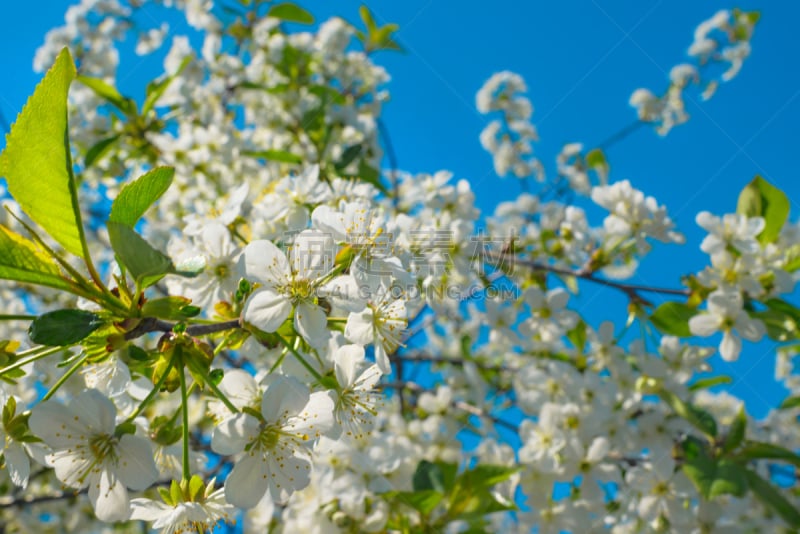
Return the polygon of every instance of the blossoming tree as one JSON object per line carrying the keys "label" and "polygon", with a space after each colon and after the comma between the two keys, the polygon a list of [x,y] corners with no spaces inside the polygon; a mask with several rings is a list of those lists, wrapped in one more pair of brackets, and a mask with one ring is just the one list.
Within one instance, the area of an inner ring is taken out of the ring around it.
{"label": "blossoming tree", "polygon": [[[519,178],[526,192],[481,216],[469,183],[442,171],[414,176],[380,166],[389,138],[380,115],[389,76],[374,61],[375,51],[399,49],[393,24],[379,26],[366,7],[355,25],[333,17],[310,31],[290,31],[315,17],[297,4],[262,1],[151,0],[180,12],[203,39],[198,51],[181,35],[166,43],[167,25],[145,28],[134,21],[145,0],[85,0],[67,11],[67,25],[50,32],[34,63],[45,75],[11,128],[0,161],[9,196],[0,227],[0,276],[2,284],[0,531],[127,531],[203,532],[222,522],[243,524],[245,532],[476,532],[491,531],[586,532],[773,532],[800,528],[794,467],[800,466],[797,395],[758,422],[730,395],[709,392],[726,377],[698,378],[715,352],[732,361],[765,336],[781,343],[776,362],[785,371],[798,348],[800,311],[790,299],[800,262],[800,226],[790,221],[788,198],[763,178],[753,178],[729,214],[698,213],[709,263],[700,273],[678,273],[661,288],[627,282],[655,243],[684,243],[664,207],[626,181],[613,181],[603,149],[568,143],[556,158],[557,174],[549,177],[531,149],[537,135],[524,81],[510,71],[493,75],[476,96],[478,111],[496,116],[479,136],[499,175]],[[661,135],[687,120],[683,95],[696,88],[706,98],[740,72],[759,14],[732,9],[699,24],[688,63],[674,67],[662,96],[641,88],[631,95],[640,125],[653,125]],[[163,74],[129,97],[116,88],[117,49],[133,33],[140,56],[168,46]],[[627,298],[629,315],[594,325],[569,305],[572,293],[596,283]],[[589,220],[588,204],[608,212],[600,221]],[[792,487],[775,483],[778,471],[791,474]],[[697,343],[720,332],[719,347]],[[782,370],[794,393],[800,384]]]}

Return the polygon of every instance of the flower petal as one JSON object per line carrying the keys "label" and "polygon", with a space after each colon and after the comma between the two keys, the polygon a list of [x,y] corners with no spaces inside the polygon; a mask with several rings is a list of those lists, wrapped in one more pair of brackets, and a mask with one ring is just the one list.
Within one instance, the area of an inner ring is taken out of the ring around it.
{"label": "flower petal", "polygon": [[73,414],[90,432],[86,433],[105,434],[113,434],[115,427],[115,420],[117,411],[113,402],[100,392],[94,389],[90,389],[81,393],[69,403],[69,409]]}
{"label": "flower petal", "polygon": [[374,341],[374,316],[372,308],[367,308],[359,313],[350,313],[345,326],[345,337],[352,342],[361,345],[368,345]]}
{"label": "flower petal", "polygon": [[285,502],[294,491],[302,489],[306,487],[310,480],[310,463],[305,459],[295,455],[281,458],[279,463],[274,459],[270,461],[269,490],[274,501],[281,503]]}
{"label": "flower petal", "polygon": [[289,418],[284,428],[288,432],[304,435],[313,440],[319,437],[333,427],[334,421],[333,415],[334,403],[327,391],[320,391],[311,394],[306,405],[303,408],[296,416]]}
{"label": "flower petal", "polygon": [[122,521],[127,519],[129,515],[129,502],[127,490],[124,485],[116,477],[115,473],[106,468],[101,470],[99,477],[92,477],[89,486],[89,497],[95,509],[95,514],[100,521],[113,522]]}
{"label": "flower petal", "polygon": [[376,363],[380,371],[385,375],[391,374],[391,367],[390,360],[385,348],[382,344],[376,344],[374,349]]}
{"label": "flower petal", "polygon": [[277,375],[269,375],[264,382],[266,387],[261,406],[262,415],[267,423],[275,423],[282,417],[295,415],[305,408],[308,402],[310,394],[308,388],[296,378]]}
{"label": "flower petal", "polygon": [[230,236],[230,232],[227,227],[219,223],[211,222],[204,225],[201,232],[201,238],[206,250],[212,258],[220,258],[229,255],[233,250]]}
{"label": "flower petal", "polygon": [[357,371],[362,362],[365,361],[365,352],[362,346],[356,345],[344,345],[335,351],[333,356],[336,376],[340,386],[345,389],[351,387],[355,382]]}
{"label": "flower petal", "polygon": [[311,230],[305,230],[297,235],[288,252],[291,268],[297,279],[312,280],[320,278],[331,270],[333,266],[336,246],[328,233]]}
{"label": "flower petal", "polygon": [[155,482],[160,474],[154,460],[152,448],[149,442],[143,438],[126,433],[120,440],[118,447],[119,455],[119,461],[116,469],[120,480],[127,487],[136,491],[145,489]]}
{"label": "flower petal", "polygon": [[722,341],[719,348],[720,354],[725,361],[731,362],[737,360],[741,351],[742,345],[741,339],[729,330],[724,333]]}
{"label": "flower petal", "polygon": [[47,457],[54,469],[56,476],[64,485],[79,489],[86,487],[87,483],[86,473],[90,470],[96,461],[93,455],[89,454],[79,454],[70,450],[61,450],[55,452]]}
{"label": "flower petal", "polygon": [[282,295],[269,288],[265,287],[257,290],[250,296],[245,305],[243,311],[243,317],[244,321],[252,325],[265,332],[275,332],[289,315],[292,308],[291,302]]}
{"label": "flower petal", "polygon": [[268,483],[268,477],[267,466],[261,453],[250,452],[235,464],[225,482],[225,496],[227,501],[236,507],[246,509],[254,507],[267,491]]}
{"label": "flower petal", "polygon": [[708,313],[703,313],[692,317],[689,321],[690,330],[692,334],[705,337],[711,336],[718,331],[721,323],[720,317],[716,315]]}
{"label": "flower petal", "polygon": [[78,442],[79,438],[86,430],[83,425],[74,419],[74,414],[65,406],[55,401],[45,401],[33,407],[29,421],[29,426],[34,435],[42,439],[46,444],[55,449],[63,449],[68,448]]}
{"label": "flower petal", "polygon": [[314,209],[311,216],[313,226],[321,231],[330,233],[338,243],[346,240],[346,233],[344,219],[344,215],[340,212],[329,206],[323,204]]}
{"label": "flower petal", "polygon": [[245,277],[249,280],[262,282],[272,286],[281,285],[286,282],[291,275],[288,261],[284,253],[270,241],[264,240],[256,240],[249,243],[244,250],[240,262],[240,267]]}
{"label": "flower petal", "polygon": [[30,472],[30,461],[23,447],[19,443],[11,441],[3,451],[5,458],[5,462],[11,479],[14,484],[19,487],[26,488]]}
{"label": "flower petal", "polygon": [[130,520],[141,520],[150,522],[156,520],[172,511],[173,507],[169,506],[162,502],[144,498],[138,498],[130,500],[131,511]]}
{"label": "flower petal", "polygon": [[212,450],[219,454],[226,455],[231,455],[241,452],[250,441],[252,441],[257,434],[259,429],[259,423],[256,418],[248,414],[239,413],[227,418],[215,427],[212,435],[211,446]]}
{"label": "flower petal", "polygon": [[327,316],[325,312],[321,307],[305,302],[300,302],[297,307],[294,318],[294,324],[297,331],[312,347],[320,350],[326,346],[330,333],[327,327]]}
{"label": "flower petal", "polygon": [[259,389],[254,377],[249,373],[241,369],[234,369],[226,371],[218,387],[238,409],[252,405],[260,396]]}

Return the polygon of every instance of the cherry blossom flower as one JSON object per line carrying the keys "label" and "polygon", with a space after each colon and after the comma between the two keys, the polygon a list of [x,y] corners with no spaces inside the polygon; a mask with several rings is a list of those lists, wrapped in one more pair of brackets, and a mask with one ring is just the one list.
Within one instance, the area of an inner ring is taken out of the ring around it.
{"label": "cherry blossom flower", "polygon": [[740,294],[728,291],[716,290],[708,298],[708,307],[706,312],[696,315],[690,319],[689,326],[692,334],[707,337],[720,331],[724,334],[719,348],[722,358],[729,362],[737,360],[742,349],[741,339],[735,333],[750,341],[759,341],[766,332],[764,325],[760,320],[751,318],[743,308],[743,302]]}
{"label": "cherry blossom flower", "polygon": [[310,459],[312,447],[318,437],[332,428],[334,404],[330,396],[325,392],[310,393],[305,385],[294,378],[272,375],[267,380],[259,418],[249,413],[236,414],[222,421],[214,430],[211,443],[212,449],[219,454],[229,455],[246,452],[235,464],[225,483],[225,496],[228,502],[240,508],[252,508],[268,490],[274,501],[283,502],[295,491],[303,488],[309,483],[311,466]]}
{"label": "cherry blossom flower", "polygon": [[311,231],[300,233],[289,252],[289,257],[268,240],[257,240],[250,243],[244,249],[242,259],[243,270],[247,279],[264,284],[248,298],[243,311],[243,320],[266,332],[275,332],[294,310],[294,327],[314,348],[322,348],[330,335],[326,327],[327,318],[325,311],[318,304],[319,288],[326,282],[325,277],[332,266],[325,254],[331,250],[329,239]]}
{"label": "cherry blossom flower", "polygon": [[363,437],[365,432],[371,428],[380,396],[375,387],[380,378],[381,372],[376,364],[366,365],[365,355],[363,347],[356,345],[343,345],[333,353],[334,369],[339,387],[336,393],[334,417],[347,436],[358,438]]}
{"label": "cherry blossom flower", "polygon": [[351,341],[363,346],[374,343],[376,363],[382,374],[391,374],[391,368],[389,354],[402,344],[402,335],[407,324],[407,316],[405,300],[393,298],[390,292],[383,288],[379,300],[369,302],[363,311],[356,313],[350,313],[345,328],[345,336]]}
{"label": "cherry blossom flower", "polygon": [[[212,530],[220,521],[231,522],[236,509],[225,501],[223,488],[214,489],[215,481],[213,478],[205,487],[199,477],[193,477],[191,481],[195,494],[187,496],[191,499],[185,500],[186,495],[181,495],[182,499],[175,502],[173,492],[162,493],[162,498],[170,502],[162,502],[144,498],[131,499],[131,519],[152,522],[152,528],[167,534],[179,534],[185,532],[206,532]],[[178,485],[173,480],[173,486]]]}
{"label": "cherry blossom flower", "polygon": [[67,486],[78,489],[88,488],[88,494],[98,518],[105,521],[120,521],[128,518],[129,512],[128,488],[134,490],[143,490],[155,482],[158,476],[158,470],[153,460],[151,447],[145,439],[129,434],[115,435],[115,421],[116,409],[111,401],[96,390],[89,389],[81,393],[66,406],[53,401],[47,401],[34,406],[29,422],[32,431],[54,450],[46,458],[53,467],[57,478]]}

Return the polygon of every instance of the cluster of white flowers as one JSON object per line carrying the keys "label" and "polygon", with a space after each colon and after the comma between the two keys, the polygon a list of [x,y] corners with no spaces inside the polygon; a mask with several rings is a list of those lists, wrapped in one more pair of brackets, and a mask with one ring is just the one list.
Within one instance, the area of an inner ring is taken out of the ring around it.
{"label": "cluster of white flowers", "polygon": [[[789,271],[793,252],[789,249],[780,250],[780,242],[786,242],[785,236],[775,243],[761,243],[758,238],[765,229],[765,220],[761,217],[749,217],[739,214],[729,214],[719,217],[702,211],[697,217],[697,224],[710,233],[702,242],[701,249],[710,256],[711,264],[696,276],[699,282],[713,291],[708,297],[708,307],[706,312],[693,317],[689,323],[693,335],[709,336],[717,332],[724,333],[719,352],[728,361],[736,360],[741,352],[741,341],[738,336],[751,341],[758,341],[766,334],[766,328],[762,320],[750,317],[745,309],[746,302],[753,299],[762,300],[781,297],[794,291],[795,279]],[[783,229],[782,234],[793,232],[793,226],[788,225]]]}
{"label": "cluster of white flowers", "polygon": [[518,74],[503,70],[489,78],[477,93],[476,100],[478,111],[485,114],[501,111],[502,118],[490,121],[479,136],[483,147],[493,155],[495,173],[503,178],[510,172],[519,179],[534,175],[543,180],[541,165],[533,155],[532,143],[538,139],[536,128],[530,121],[533,111],[533,107],[529,99],[523,95],[528,90],[525,82]]}
{"label": "cluster of white flowers", "polygon": [[[674,66],[669,73],[670,84],[665,93],[659,97],[648,89],[641,88],[634,91],[630,98],[630,105],[636,108],[640,120],[655,125],[657,133],[664,136],[674,127],[684,123],[690,118],[685,108],[686,89],[692,86],[702,87],[701,99],[708,100],[716,91],[720,82],[730,81],[739,73],[744,61],[750,54],[750,42],[754,28],[759,19],[759,12],[748,12],[736,9],[718,11],[714,16],[698,25],[695,31],[694,40],[687,53],[697,59],[697,64],[684,63]],[[720,75],[716,72],[721,67],[726,68]]]}
{"label": "cluster of white flowers", "polygon": [[[778,228],[761,216],[699,214],[696,222],[710,233],[699,247],[710,256],[710,266],[684,280],[684,288],[653,288],[626,284],[656,242],[669,246],[685,243],[665,207],[627,181],[611,181],[603,152],[568,143],[555,160],[566,196],[558,188],[520,194],[482,219],[470,183],[445,171],[412,175],[392,168],[393,189],[383,186],[378,123],[388,75],[352,42],[364,34],[338,17],[322,22],[316,30],[289,32],[280,15],[304,19],[299,6],[255,2],[252,13],[218,9],[210,0],[157,0],[161,8],[178,9],[203,38],[200,52],[159,22],[140,20],[142,1],[87,1],[69,11],[65,27],[50,33],[35,62],[46,70],[62,46],[70,46],[84,74],[114,85],[120,45],[134,31],[139,55],[166,51],[163,73],[139,108],[85,78],[71,87],[70,129],[82,183],[80,195],[99,205],[116,196],[125,182],[158,165],[175,167],[174,182],[138,228],[153,247],[167,251],[176,272],[144,290],[127,283],[102,224],[89,225],[92,251],[115,294],[133,311],[128,317],[51,289],[3,291],[7,314],[79,307],[107,320],[87,337],[62,348],[0,343],[0,489],[0,522],[10,531],[103,531],[111,521],[119,531],[140,532],[140,520],[163,532],[205,531],[220,522],[241,521],[246,532],[462,531],[484,520],[488,531],[590,532],[694,532],[775,531],[784,524],[753,491],[745,493],[727,479],[712,500],[690,469],[697,456],[742,452],[737,461],[768,479],[767,462],[741,450],[749,441],[800,448],[799,402],[757,424],[740,411],[741,402],[729,393],[710,393],[703,382],[716,350],[679,337],[723,335],[718,351],[726,361],[738,358],[744,345],[778,329],[791,341],[794,306],[781,299],[792,292],[800,260],[800,224],[787,222]],[[537,138],[524,80],[517,74],[502,72],[491,77],[476,96],[481,113],[501,112],[480,135],[499,176],[544,177],[530,144]],[[755,18],[738,10],[702,24],[691,51],[704,63],[747,55],[721,48],[716,32],[731,32],[732,48],[749,41]],[[591,325],[582,313],[579,290],[594,282],[628,297],[628,323]],[[699,76],[693,66],[674,69],[672,104],[642,101],[641,118],[668,127],[683,120],[681,91]],[[778,375],[800,396],[791,346],[779,354]],[[644,294],[658,291],[682,301],[664,318]],[[3,336],[13,340],[27,324],[2,322]],[[798,462],[790,450],[770,449],[772,457]],[[736,425],[742,425],[738,442],[725,449]],[[17,231],[22,225],[7,216],[4,225]],[[627,329],[639,320],[641,338]],[[481,443],[467,448],[471,432]],[[791,507],[799,498],[783,492]]]}

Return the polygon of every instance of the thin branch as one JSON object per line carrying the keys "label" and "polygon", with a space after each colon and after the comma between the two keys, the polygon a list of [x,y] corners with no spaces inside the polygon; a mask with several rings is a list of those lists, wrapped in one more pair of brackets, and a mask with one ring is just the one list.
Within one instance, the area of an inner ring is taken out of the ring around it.
{"label": "thin branch", "polygon": [[474,364],[478,368],[483,370],[492,371],[508,372],[513,373],[518,370],[501,365],[492,365],[483,363],[472,359],[456,358],[428,354],[421,351],[415,351],[405,354],[394,354],[389,357],[397,361],[420,363],[425,362],[450,364],[461,367],[468,363]]}
{"label": "thin branch", "polygon": [[598,149],[605,151],[609,149],[612,146],[623,140],[646,124],[648,124],[648,122],[638,119],[637,120],[614,133],[602,141],[597,146]]}
{"label": "thin branch", "polygon": [[[504,427],[515,432],[519,431],[519,427],[515,424],[500,418],[476,406],[470,404],[464,401],[455,400],[450,404],[455,408],[461,410],[471,415],[490,420],[496,425]],[[432,392],[432,390],[423,387],[415,383],[407,382],[388,382],[377,385],[384,389],[393,389],[399,391],[404,390],[408,390],[418,394],[426,392]]]}
{"label": "thin branch", "polygon": [[[175,323],[171,323],[154,318],[150,317],[144,319],[134,328],[128,332],[124,336],[126,340],[131,340],[152,332],[171,332],[176,325]],[[188,326],[185,331],[186,334],[192,336],[199,336],[211,334],[242,327],[239,319],[236,319],[223,322],[210,324],[197,324]]]}
{"label": "thin branch", "polygon": [[665,288],[645,285],[631,284],[615,281],[599,277],[593,271],[587,271],[582,269],[576,270],[558,267],[506,254],[485,254],[487,260],[498,262],[504,262],[511,261],[513,266],[520,265],[535,270],[543,271],[567,276],[571,276],[609,287],[617,289],[625,293],[633,300],[644,301],[638,294],[640,292],[648,292],[681,296],[688,296],[692,292],[688,289]]}

